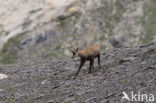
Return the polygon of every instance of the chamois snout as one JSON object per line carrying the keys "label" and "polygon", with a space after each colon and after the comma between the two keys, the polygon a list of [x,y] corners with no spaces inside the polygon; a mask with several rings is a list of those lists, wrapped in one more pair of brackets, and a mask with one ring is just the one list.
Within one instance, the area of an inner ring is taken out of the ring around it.
{"label": "chamois snout", "polygon": [[71,50],[71,51],[73,55],[71,58],[72,59],[76,58],[78,55],[77,51],[79,50],[77,49],[75,50]]}

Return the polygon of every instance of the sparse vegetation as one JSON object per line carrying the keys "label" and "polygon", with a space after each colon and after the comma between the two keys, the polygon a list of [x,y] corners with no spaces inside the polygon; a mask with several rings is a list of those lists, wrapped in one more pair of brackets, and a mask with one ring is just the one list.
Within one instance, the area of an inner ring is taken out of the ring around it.
{"label": "sparse vegetation", "polygon": [[124,83],[128,83],[129,81],[128,77],[127,79],[124,80]]}
{"label": "sparse vegetation", "polygon": [[8,97],[6,100],[6,102],[11,102],[16,98],[12,97]]}
{"label": "sparse vegetation", "polygon": [[144,30],[143,34],[142,32],[143,35],[141,35],[141,39],[139,40],[141,40],[143,44],[148,43],[153,40],[154,35],[156,35],[156,28],[155,30],[156,26],[156,23],[155,25],[156,19],[156,5],[155,7],[156,3],[155,0],[150,0],[152,1],[144,5],[144,13],[145,15],[142,19],[142,23]]}
{"label": "sparse vegetation", "polygon": [[18,37],[15,37],[8,40],[8,41],[3,47],[0,53],[0,63],[6,64],[11,63],[13,63],[17,58],[17,50],[18,48],[17,47],[19,43]]}

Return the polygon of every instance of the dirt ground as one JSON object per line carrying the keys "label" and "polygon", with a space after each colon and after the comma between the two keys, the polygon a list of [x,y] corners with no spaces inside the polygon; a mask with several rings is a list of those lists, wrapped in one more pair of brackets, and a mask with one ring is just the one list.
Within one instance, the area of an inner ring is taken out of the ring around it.
{"label": "dirt ground", "polygon": [[[123,90],[129,94],[131,91],[143,93],[153,94],[156,93],[156,43],[151,43],[151,44],[129,48],[124,48],[108,50],[101,50],[101,59],[102,67],[100,70],[97,65],[97,61],[95,61],[95,67],[96,65],[95,71],[88,75],[88,69],[89,65],[86,63],[80,72],[79,76],[75,78],[75,74],[78,68],[79,61],[77,60],[74,61],[68,58],[61,59],[55,60],[39,60],[35,62],[31,62],[22,63],[18,63],[6,65],[0,65],[0,73],[4,73],[4,74],[8,75],[8,78],[0,80],[0,103],[121,103],[121,99],[123,95],[122,92]],[[132,103],[125,100],[123,103]],[[142,102],[146,103],[146,101]]]}

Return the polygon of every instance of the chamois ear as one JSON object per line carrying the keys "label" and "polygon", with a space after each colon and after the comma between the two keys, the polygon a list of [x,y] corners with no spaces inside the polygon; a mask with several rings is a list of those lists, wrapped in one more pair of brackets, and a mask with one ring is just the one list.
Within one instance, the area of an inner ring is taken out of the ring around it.
{"label": "chamois ear", "polygon": [[78,49],[78,47],[76,50],[77,53]]}
{"label": "chamois ear", "polygon": [[73,53],[75,52],[73,50],[69,50]]}

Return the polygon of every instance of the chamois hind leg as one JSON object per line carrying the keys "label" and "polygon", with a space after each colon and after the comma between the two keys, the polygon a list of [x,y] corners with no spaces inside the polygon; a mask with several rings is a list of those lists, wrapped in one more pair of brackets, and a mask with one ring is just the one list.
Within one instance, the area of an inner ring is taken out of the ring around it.
{"label": "chamois hind leg", "polygon": [[97,58],[98,58],[99,70],[101,67],[100,58],[100,54],[99,52]]}
{"label": "chamois hind leg", "polygon": [[77,77],[79,73],[79,72],[84,64],[85,62],[85,60],[83,59],[81,59],[80,65],[78,70],[76,74]]}
{"label": "chamois hind leg", "polygon": [[88,74],[91,73],[91,69],[93,68],[94,70],[94,59],[91,59],[90,62],[90,66]]}

